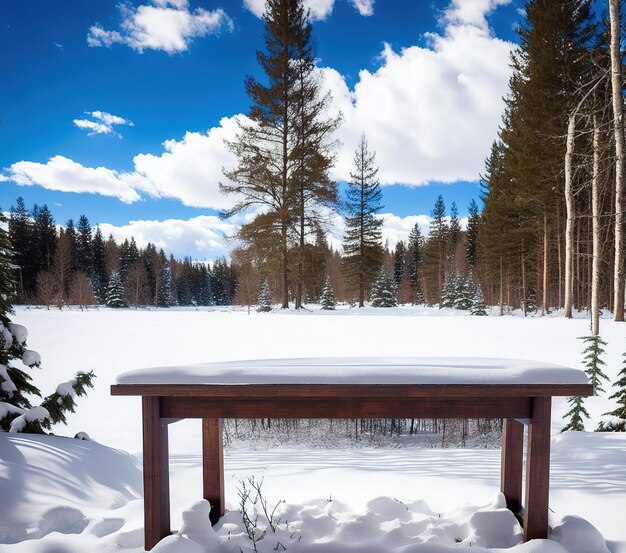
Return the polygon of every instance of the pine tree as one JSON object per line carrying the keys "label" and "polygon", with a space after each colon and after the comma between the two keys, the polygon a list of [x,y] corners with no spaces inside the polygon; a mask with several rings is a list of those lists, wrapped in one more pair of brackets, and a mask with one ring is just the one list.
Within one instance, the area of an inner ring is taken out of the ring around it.
{"label": "pine tree", "polygon": [[[162,249],[160,253],[165,258],[161,270],[161,283],[159,288],[158,305],[162,307],[171,307],[176,305],[171,267],[165,256],[165,255]],[[209,278],[207,274],[207,279]]]}
{"label": "pine tree", "polygon": [[120,276],[119,272],[115,271],[110,276],[105,299],[105,305],[108,307],[118,308],[127,306],[127,301],[125,295],[125,289]]}
{"label": "pine tree", "polygon": [[433,246],[427,250],[430,254],[428,261],[431,269],[434,273],[436,296],[436,300],[440,307],[443,307],[444,282],[445,274],[446,252],[448,246],[449,228],[445,218],[446,217],[445,204],[442,196],[440,194],[431,213],[431,218],[429,236],[429,242]]}
{"label": "pine tree", "polygon": [[376,214],[383,208],[381,204],[382,194],[377,176],[378,170],[375,166],[375,153],[369,151],[366,138],[363,133],[355,152],[355,172],[350,174],[351,179],[346,192],[346,232],[343,245],[345,253],[343,267],[348,285],[358,293],[360,307],[364,306],[365,292],[375,278],[382,259],[382,220],[376,218]]}
{"label": "pine tree", "polygon": [[393,280],[385,271],[382,267],[372,287],[370,294],[370,303],[372,307],[397,307],[397,289]]}
{"label": "pine tree", "polygon": [[45,203],[41,208],[36,210],[36,214],[34,218],[34,229],[35,233],[34,240],[34,250],[37,262],[37,272],[44,270],[50,270],[53,263],[57,239],[57,232],[54,219],[47,205]]}
{"label": "pine tree", "polygon": [[85,215],[81,215],[76,230],[75,269],[84,273],[91,278],[93,275],[93,255],[91,229],[88,219]]}
{"label": "pine tree", "polygon": [[461,239],[461,229],[456,202],[452,202],[450,209],[450,219],[448,227],[448,253],[450,261],[454,260],[455,255]]}
{"label": "pine tree", "polygon": [[480,223],[480,216],[478,211],[478,207],[474,199],[472,199],[468,208],[468,218],[466,232],[466,263],[470,269],[474,269],[476,265],[479,229]]}
{"label": "pine tree", "polygon": [[613,387],[618,389],[617,391],[609,397],[617,401],[618,406],[612,411],[604,414],[609,415],[617,419],[621,419],[620,421],[612,420],[600,422],[599,431],[626,431],[626,353],[624,353],[623,367],[618,375],[618,379],[613,383]]}
{"label": "pine tree", "polygon": [[399,241],[396,246],[394,254],[394,265],[393,276],[394,282],[397,288],[399,288],[405,271],[407,251],[406,252],[406,247],[403,241]]}
{"label": "pine tree", "polygon": [[471,275],[464,277],[461,275],[457,275],[457,295],[454,307],[461,310],[470,310],[472,309],[476,286]]}
{"label": "pine tree", "polygon": [[273,300],[272,302],[272,294],[267,280],[265,280],[260,288],[258,296],[256,312],[270,312],[272,309]]}
{"label": "pine tree", "polygon": [[445,308],[454,308],[458,299],[458,277],[457,273],[451,271],[444,276],[440,307]]}
{"label": "pine tree", "polygon": [[600,336],[593,335],[579,338],[588,346],[583,350],[584,364],[586,367],[585,371],[588,376],[593,387],[593,394],[598,396],[600,392],[604,393],[605,391],[602,387],[601,380],[608,381],[608,377],[603,373],[601,366],[607,365],[601,357],[605,352],[604,348],[607,344]]}
{"label": "pine tree", "polygon": [[421,304],[425,301],[423,288],[422,275],[423,250],[424,242],[419,225],[416,223],[409,236],[407,251],[407,263],[409,271],[409,278],[410,284],[413,294],[413,304]]}
{"label": "pine tree", "polygon": [[330,277],[327,277],[326,281],[321,297],[321,310],[335,310],[336,304],[336,300],[332,286],[330,281]]}
{"label": "pine tree", "polygon": [[585,431],[583,417],[588,419],[589,415],[583,404],[583,398],[579,396],[568,398],[568,402],[571,408],[563,417],[565,419],[569,418],[569,423],[561,430],[564,432],[569,430],[576,431]]}
{"label": "pine tree", "polygon": [[486,316],[487,312],[484,298],[481,287],[478,282],[475,287],[474,295],[472,299],[472,303],[470,311],[470,314],[474,316]]}
{"label": "pine tree", "polygon": [[86,394],[86,388],[93,387],[92,380],[94,376],[92,372],[87,373],[81,372],[77,373],[74,379],[59,385],[54,393],[44,398],[40,405],[33,406],[30,401],[33,396],[41,397],[41,391],[33,384],[31,375],[19,368],[13,366],[13,362],[18,360],[29,369],[40,368],[41,358],[37,352],[27,349],[26,341],[28,333],[25,327],[11,322],[9,315],[13,313],[9,299],[13,292],[14,286],[11,276],[12,269],[10,243],[5,229],[6,220],[0,211],[0,427],[3,431],[43,433],[57,423],[66,423],[65,416],[66,411],[74,412],[75,403],[73,398]]}
{"label": "pine tree", "polygon": [[92,242],[92,248],[93,270],[92,282],[96,298],[99,303],[104,303],[105,299],[107,278],[106,263],[106,248],[102,233],[99,227],[97,227]]}
{"label": "pine tree", "polygon": [[236,169],[224,172],[230,183],[219,185],[223,193],[237,195],[238,201],[233,208],[222,213],[222,217],[229,217],[253,207],[263,207],[263,213],[241,227],[239,238],[260,247],[271,246],[266,252],[272,261],[279,264],[282,308],[289,308],[289,249],[291,234],[295,230],[299,246],[297,281],[297,299],[301,300],[303,273],[304,236],[318,204],[334,204],[336,197],[336,184],[329,179],[328,172],[333,162],[333,143],[330,138],[340,119],[325,118],[329,96],[320,94],[321,86],[314,73],[314,60],[311,23],[301,0],[267,0],[264,13],[265,33],[265,50],[257,52],[257,60],[268,81],[267,85],[250,76],[246,78],[245,87],[252,104],[247,121],[241,118],[237,138],[226,145],[237,160]]}
{"label": "pine tree", "polygon": [[19,267],[20,272],[19,301],[23,303],[27,297],[31,296],[34,292],[36,284],[36,260],[34,238],[34,226],[29,213],[22,197],[18,197],[16,201],[16,207],[11,206],[8,228],[10,243],[13,252],[12,259],[12,263]]}

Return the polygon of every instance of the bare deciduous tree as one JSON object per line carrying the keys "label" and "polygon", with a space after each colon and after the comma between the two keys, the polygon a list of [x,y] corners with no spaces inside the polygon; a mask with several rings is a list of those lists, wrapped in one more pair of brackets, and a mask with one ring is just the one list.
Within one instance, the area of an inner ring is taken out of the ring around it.
{"label": "bare deciduous tree", "polygon": [[136,308],[146,303],[147,296],[149,288],[148,283],[148,276],[144,265],[140,262],[135,262],[131,267],[128,274],[126,285],[127,297],[130,304]]}
{"label": "bare deciduous tree", "polygon": [[57,287],[56,278],[54,274],[51,270],[45,270],[37,274],[37,300],[41,305],[45,305],[48,310],[51,305],[57,302],[56,297],[58,292]]}
{"label": "bare deciduous tree", "polygon": [[79,306],[81,310],[85,309],[88,306],[96,303],[92,285],[87,275],[83,272],[78,271],[73,273],[70,283],[69,298],[71,304]]}

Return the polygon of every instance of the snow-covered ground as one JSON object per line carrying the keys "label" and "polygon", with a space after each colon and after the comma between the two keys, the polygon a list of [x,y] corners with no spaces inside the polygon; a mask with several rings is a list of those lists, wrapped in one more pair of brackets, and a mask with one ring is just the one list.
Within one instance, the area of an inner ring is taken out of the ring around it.
{"label": "snow-covered ground", "polygon": [[[13,320],[29,328],[29,347],[41,352],[43,363],[36,382],[45,394],[78,370],[92,370],[97,374],[96,387],[78,401],[77,415],[70,415],[68,427],[56,430],[69,437],[82,430],[102,445],[51,437],[0,435],[0,552],[142,551],[142,512],[140,471],[134,458],[122,452],[141,453],[140,401],[136,398],[109,396],[109,386],[121,372],[144,367],[246,359],[335,356],[455,356],[519,358],[580,368],[582,342],[576,338],[589,334],[589,321],[583,318],[469,317],[452,311],[406,308],[248,314],[238,310],[63,310],[19,309]],[[227,509],[237,510],[239,482],[249,476],[264,477],[263,489],[270,503],[285,499],[279,508],[290,525],[277,541],[266,535],[258,550],[271,551],[279,542],[293,551],[410,551],[434,553],[450,548],[480,552],[479,547],[505,547],[515,544],[517,528],[506,521],[498,508],[499,450],[445,450],[407,447],[370,449],[252,448],[239,446],[226,451]],[[513,552],[603,553],[591,529],[576,519],[558,520],[567,515],[580,515],[602,532],[612,553],[626,553],[626,526],[622,522],[626,499],[626,435],[559,433],[566,400],[556,398],[553,404],[553,449],[551,497],[556,542],[515,546]],[[200,497],[200,430],[197,421],[183,421],[171,427],[172,527],[181,528],[181,512]],[[607,342],[606,372],[613,381],[620,368],[626,345],[626,327],[603,318],[600,333]],[[241,517],[230,514],[217,530],[226,551],[240,551]],[[586,425],[590,430],[612,405],[606,396],[585,400],[593,419]],[[192,544],[179,537],[174,550],[183,553]],[[421,548],[416,544],[425,539],[436,540]],[[458,510],[465,503],[475,506]]]}

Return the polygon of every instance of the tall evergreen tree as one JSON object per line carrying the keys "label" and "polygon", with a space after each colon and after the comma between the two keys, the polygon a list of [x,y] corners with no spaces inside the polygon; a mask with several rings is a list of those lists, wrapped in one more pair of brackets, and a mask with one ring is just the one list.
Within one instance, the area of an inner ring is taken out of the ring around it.
{"label": "tall evergreen tree", "polygon": [[358,291],[359,307],[364,307],[365,292],[370,286],[379,271],[382,259],[382,221],[375,216],[383,208],[381,204],[382,194],[377,176],[378,169],[375,165],[375,153],[369,151],[366,138],[363,133],[356,150],[354,159],[355,165],[355,171],[349,175],[352,182],[348,183],[346,205],[346,233],[344,237],[344,271],[350,286]]}
{"label": "tall evergreen tree", "polygon": [[[529,252],[537,260],[536,269],[541,289],[542,312],[546,312],[552,303],[560,304],[561,294],[551,294],[550,284],[554,281],[553,274],[558,274],[560,239],[553,239],[562,235],[564,177],[563,162],[565,154],[568,117],[577,102],[582,85],[589,79],[590,64],[588,50],[595,30],[590,0],[529,0],[525,5],[526,20],[519,28],[520,44],[511,57],[512,74],[500,136],[504,149],[505,186],[507,210],[512,211],[508,224],[534,231],[524,236],[510,242],[505,249],[510,258],[520,258],[523,273]],[[494,213],[487,210],[489,197],[483,215],[489,216]]]}
{"label": "tall evergreen tree", "polygon": [[8,224],[9,238],[13,253],[12,261],[19,269],[20,276],[19,291],[19,301],[24,302],[26,298],[34,294],[36,283],[36,262],[34,238],[34,231],[32,219],[22,197],[18,197],[16,201],[16,205],[11,207],[10,212],[10,218]]}
{"label": "tall evergreen tree", "polygon": [[449,237],[449,227],[446,220],[446,211],[443,197],[439,194],[431,214],[429,240],[433,245],[433,253],[436,258],[429,263],[435,267],[436,279],[436,287],[438,300],[437,303],[442,307],[443,286],[445,275],[446,253]]}
{"label": "tall evergreen tree", "polygon": [[413,295],[413,304],[420,304],[425,302],[423,287],[422,276],[423,250],[424,242],[419,225],[416,223],[409,236],[407,251],[407,261],[409,272],[409,280]]}
{"label": "tall evergreen tree", "polygon": [[478,237],[479,233],[480,217],[476,201],[472,199],[468,208],[468,219],[466,233],[466,263],[472,270],[476,267],[477,255]]}
{"label": "tall evergreen tree", "polygon": [[75,269],[86,274],[91,278],[93,275],[93,254],[91,228],[88,218],[84,215],[81,215],[76,228]]}
{"label": "tall evergreen tree", "polygon": [[407,250],[405,245],[403,241],[399,241],[396,246],[394,253],[394,265],[393,276],[394,282],[397,288],[399,288],[403,277],[405,272],[406,264]]}
{"label": "tall evergreen tree", "polygon": [[[233,208],[221,214],[226,218],[254,206],[263,208],[263,213],[250,222],[243,225],[239,234],[243,240],[257,245],[274,243],[278,245],[267,252],[279,260],[282,308],[289,307],[289,254],[290,232],[296,224],[302,254],[307,223],[316,204],[336,201],[336,185],[328,178],[328,171],[332,163],[332,144],[329,140],[329,134],[338,124],[338,119],[326,119],[324,113],[329,97],[320,95],[321,86],[315,75],[310,21],[301,0],[267,0],[265,7],[265,49],[257,51],[257,60],[267,79],[267,85],[248,75],[245,82],[246,91],[253,104],[246,120],[239,120],[239,132],[235,140],[226,144],[237,159],[236,169],[224,172],[229,181],[220,185],[221,190],[228,194],[237,194],[239,200]],[[297,296],[301,301],[302,283],[302,256],[300,256],[297,284]]]}
{"label": "tall evergreen tree", "polygon": [[53,217],[47,205],[45,203],[41,208],[37,209],[36,216],[34,217],[35,243],[35,254],[38,267],[37,272],[44,270],[50,270],[52,266],[56,249],[57,233],[55,222]]}
{"label": "tall evergreen tree", "polygon": [[100,303],[104,303],[107,280],[106,259],[106,247],[102,233],[99,227],[97,227],[92,242],[92,249],[93,271],[92,281],[95,295],[98,302]]}

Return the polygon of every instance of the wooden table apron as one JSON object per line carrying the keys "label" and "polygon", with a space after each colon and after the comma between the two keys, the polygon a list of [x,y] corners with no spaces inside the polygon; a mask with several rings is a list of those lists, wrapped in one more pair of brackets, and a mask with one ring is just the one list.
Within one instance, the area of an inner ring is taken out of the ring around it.
{"label": "wooden table apron", "polygon": [[[524,540],[548,537],[551,396],[590,396],[593,390],[589,384],[540,384],[534,385],[508,384],[441,384],[427,385],[405,384],[260,384],[240,385],[148,384],[118,384],[111,387],[112,395],[142,395],[143,415],[143,451],[145,547],[148,551],[170,532],[168,424],[182,418],[201,418],[203,447],[203,495],[211,504],[211,520],[214,524],[224,513],[224,480],[222,426],[222,418],[503,418],[501,473],[501,489],[511,510],[520,518],[524,529]],[[525,493],[522,510],[523,438],[525,424],[528,428]]]}

